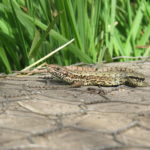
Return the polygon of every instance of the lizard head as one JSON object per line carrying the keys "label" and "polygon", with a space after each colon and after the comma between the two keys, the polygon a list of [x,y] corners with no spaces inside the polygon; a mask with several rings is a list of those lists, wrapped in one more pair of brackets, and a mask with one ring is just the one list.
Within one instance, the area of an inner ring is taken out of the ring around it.
{"label": "lizard head", "polygon": [[49,73],[58,78],[62,79],[68,75],[68,73],[66,69],[61,66],[56,65],[52,64],[54,65],[49,65],[48,70]]}
{"label": "lizard head", "polygon": [[139,86],[143,86],[145,78],[145,76],[144,75],[140,73],[134,73],[136,72],[133,73],[129,73],[126,78],[127,80],[127,84],[129,84],[131,86],[136,86],[134,87]]}

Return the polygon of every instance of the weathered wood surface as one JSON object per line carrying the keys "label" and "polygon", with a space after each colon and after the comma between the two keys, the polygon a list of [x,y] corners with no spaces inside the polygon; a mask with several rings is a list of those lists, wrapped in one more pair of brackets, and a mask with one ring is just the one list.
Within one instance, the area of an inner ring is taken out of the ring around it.
{"label": "weathered wood surface", "polygon": [[[63,150],[123,150],[135,150],[139,149],[141,150],[150,149],[150,87],[142,87],[132,88],[128,87],[122,88],[116,91],[113,91],[104,96],[102,96],[92,91],[87,91],[88,87],[74,88],[63,89],[59,87],[58,89],[52,88],[44,89],[46,88],[37,88],[39,85],[44,87],[47,81],[45,79],[41,79],[36,76],[31,76],[29,77],[0,79],[0,150]],[[145,74],[147,82],[150,82],[150,62],[140,62],[138,63],[119,63],[109,64],[107,65],[127,66]],[[53,82],[48,82],[49,86],[57,85]],[[96,91],[99,88],[94,87]],[[90,103],[85,106],[84,103]],[[109,90],[112,88],[106,88]]]}

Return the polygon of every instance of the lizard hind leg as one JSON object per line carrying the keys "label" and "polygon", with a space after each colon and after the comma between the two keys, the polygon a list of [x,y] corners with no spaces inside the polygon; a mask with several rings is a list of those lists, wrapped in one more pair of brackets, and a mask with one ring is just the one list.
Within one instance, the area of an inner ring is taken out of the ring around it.
{"label": "lizard hind leg", "polygon": [[77,88],[82,86],[83,84],[80,82],[75,82],[72,84],[71,85],[72,88]]}

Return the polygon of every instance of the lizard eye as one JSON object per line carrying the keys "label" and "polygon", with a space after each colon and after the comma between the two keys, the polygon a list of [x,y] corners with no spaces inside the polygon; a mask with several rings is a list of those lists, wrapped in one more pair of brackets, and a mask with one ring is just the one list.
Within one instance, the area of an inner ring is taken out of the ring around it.
{"label": "lizard eye", "polygon": [[144,81],[144,78],[140,78],[132,76],[128,76],[133,79],[138,80]]}
{"label": "lizard eye", "polygon": [[61,68],[56,68],[56,71],[59,71],[60,69]]}

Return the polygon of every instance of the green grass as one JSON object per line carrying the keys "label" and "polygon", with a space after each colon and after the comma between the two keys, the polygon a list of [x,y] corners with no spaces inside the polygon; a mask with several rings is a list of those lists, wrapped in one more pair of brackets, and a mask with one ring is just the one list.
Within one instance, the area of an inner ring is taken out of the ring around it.
{"label": "green grass", "polygon": [[150,41],[150,2],[145,0],[138,0],[136,1],[126,0],[56,0],[0,0],[0,72],[4,72],[9,73],[13,70],[20,70],[40,59],[68,41],[74,38],[76,42],[74,42],[63,50],[50,57],[47,61],[49,63],[56,63],[62,65],[67,65],[78,62],[93,63],[104,61],[108,62],[113,61],[113,57],[121,56],[123,57],[117,61],[124,61],[133,60],[123,56],[136,57],[141,56],[150,56],[150,47],[144,48],[138,48],[141,46],[149,45]]}

